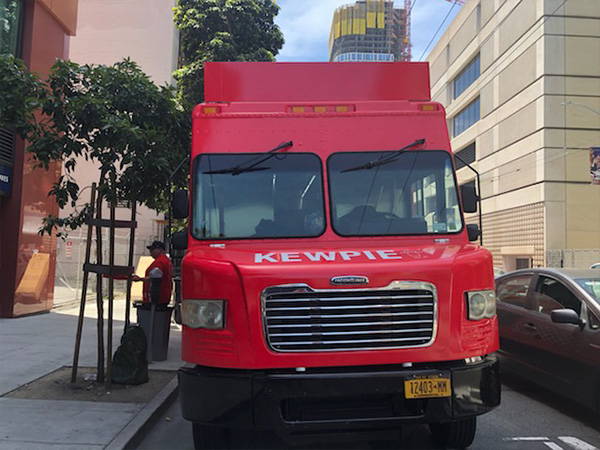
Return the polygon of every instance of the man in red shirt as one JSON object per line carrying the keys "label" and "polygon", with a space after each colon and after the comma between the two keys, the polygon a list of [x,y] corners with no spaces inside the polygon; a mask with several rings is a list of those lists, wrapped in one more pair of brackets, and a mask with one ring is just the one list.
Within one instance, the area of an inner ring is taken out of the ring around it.
{"label": "man in red shirt", "polygon": [[143,302],[147,303],[151,302],[151,294],[152,279],[160,278],[160,293],[158,303],[167,304],[171,301],[172,283],[172,275],[173,271],[171,262],[169,258],[166,254],[165,244],[160,241],[155,241],[147,248],[154,259],[153,263],[147,268],[143,278],[136,275],[132,276],[133,281],[144,281],[143,294]]}

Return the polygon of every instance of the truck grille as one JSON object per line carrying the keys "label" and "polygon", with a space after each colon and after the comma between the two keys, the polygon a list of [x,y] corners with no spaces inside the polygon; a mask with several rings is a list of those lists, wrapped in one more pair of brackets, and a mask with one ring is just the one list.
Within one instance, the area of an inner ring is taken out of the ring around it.
{"label": "truck grille", "polygon": [[337,351],[418,347],[430,345],[434,339],[437,319],[436,291],[434,286],[428,283],[405,281],[397,281],[382,289],[351,289],[315,290],[306,285],[273,286],[264,290],[262,296],[263,319],[268,343],[273,350],[280,352]]}

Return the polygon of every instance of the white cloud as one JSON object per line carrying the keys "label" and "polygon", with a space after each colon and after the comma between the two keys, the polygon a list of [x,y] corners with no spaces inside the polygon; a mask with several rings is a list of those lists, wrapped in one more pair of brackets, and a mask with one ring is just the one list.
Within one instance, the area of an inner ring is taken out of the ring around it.
{"label": "white cloud", "polygon": [[278,61],[328,61],[328,43],[332,17],[335,10],[338,6],[351,3],[347,0],[279,0],[281,9],[276,21],[284,33],[285,44],[278,56]]}
{"label": "white cloud", "polygon": [[[332,17],[335,9],[339,6],[354,3],[354,0],[279,0],[280,12],[276,20],[282,31],[286,42],[277,57],[277,61],[328,61],[328,43]],[[437,28],[452,5],[444,0],[416,0],[412,15],[412,24],[413,60],[419,58]],[[456,6],[436,40],[442,35],[445,28],[452,20],[460,8]],[[403,5],[402,1],[396,0],[397,7]]]}

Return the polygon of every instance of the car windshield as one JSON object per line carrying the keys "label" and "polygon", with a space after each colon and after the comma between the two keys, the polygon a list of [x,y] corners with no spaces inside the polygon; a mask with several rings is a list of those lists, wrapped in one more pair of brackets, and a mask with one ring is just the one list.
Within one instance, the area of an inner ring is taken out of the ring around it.
{"label": "car windshield", "polygon": [[581,278],[583,279],[575,279],[575,282],[580,286],[593,297],[596,301],[600,301],[600,279]]}
{"label": "car windshield", "polygon": [[321,161],[317,155],[306,153],[284,153],[275,155],[251,170],[231,173],[230,168],[245,166],[249,161],[258,160],[266,154],[244,153],[242,154],[205,154],[198,157],[195,162],[193,221],[192,234],[199,239],[230,239],[251,238],[314,237],[323,233],[325,228]]}
{"label": "car windshield", "polygon": [[333,154],[328,160],[329,186],[331,195],[332,221],[335,231],[342,235],[368,236],[381,235],[432,234],[454,233],[462,230],[462,224],[452,163],[449,154],[443,151],[431,151],[407,151],[399,155],[388,163],[360,170],[355,169],[375,160],[384,160],[397,152],[344,152]]}

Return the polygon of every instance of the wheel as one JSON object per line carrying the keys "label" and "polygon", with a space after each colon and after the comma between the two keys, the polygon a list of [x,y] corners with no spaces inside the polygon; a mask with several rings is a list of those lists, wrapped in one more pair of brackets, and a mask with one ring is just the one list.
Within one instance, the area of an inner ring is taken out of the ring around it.
{"label": "wheel", "polygon": [[453,422],[443,423],[434,423],[429,425],[433,440],[439,445],[452,448],[458,448],[460,449],[469,447],[473,442],[476,432],[476,417],[470,418]]}
{"label": "wheel", "polygon": [[205,425],[197,423],[192,423],[193,430],[194,450],[229,450],[229,441],[228,430],[225,428]]}

